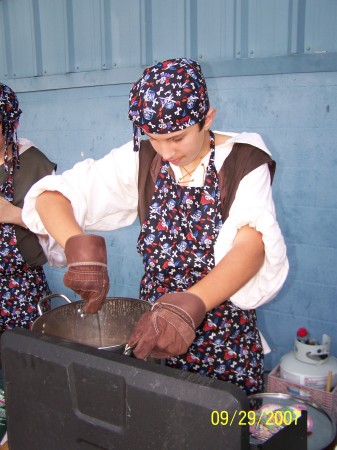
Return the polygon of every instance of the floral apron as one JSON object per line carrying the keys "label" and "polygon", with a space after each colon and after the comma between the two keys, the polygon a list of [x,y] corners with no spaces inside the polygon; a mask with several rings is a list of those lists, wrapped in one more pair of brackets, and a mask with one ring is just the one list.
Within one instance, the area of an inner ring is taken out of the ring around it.
{"label": "floral apron", "polygon": [[0,313],[0,335],[6,330],[16,327],[31,328],[33,321],[38,317],[37,304],[39,300],[50,293],[49,289],[42,266],[32,267],[28,266],[21,254],[17,246],[17,241],[14,226],[7,224],[0,224],[0,292],[1,296]]}
{"label": "floral apron", "polygon": [[[140,297],[153,303],[164,294],[170,292],[184,291],[200,280],[215,266],[213,250],[215,242],[222,224],[219,182],[214,163],[215,148],[214,135],[210,131],[210,142],[211,152],[203,187],[187,187],[179,185],[170,174],[168,161],[162,163],[151,202],[149,216],[142,226],[138,242],[138,251],[143,257],[145,274],[141,281]],[[208,312],[203,322],[196,331],[196,337],[186,354],[166,360],[168,366],[235,383],[249,394],[263,391],[263,352],[259,333],[256,327],[256,319],[255,310],[244,311],[237,307],[228,299],[223,304]]]}

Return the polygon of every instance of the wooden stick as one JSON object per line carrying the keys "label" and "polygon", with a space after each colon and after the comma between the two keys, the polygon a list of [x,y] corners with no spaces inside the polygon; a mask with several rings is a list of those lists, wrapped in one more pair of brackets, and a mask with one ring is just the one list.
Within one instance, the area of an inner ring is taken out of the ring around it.
{"label": "wooden stick", "polygon": [[332,380],[332,371],[329,371],[328,373],[326,385],[325,391],[328,392],[330,392],[331,388]]}

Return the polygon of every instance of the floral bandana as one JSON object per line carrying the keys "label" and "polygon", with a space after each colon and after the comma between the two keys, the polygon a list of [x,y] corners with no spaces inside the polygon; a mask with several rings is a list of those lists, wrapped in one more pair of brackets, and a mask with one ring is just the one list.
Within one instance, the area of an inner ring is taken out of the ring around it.
{"label": "floral bandana", "polygon": [[186,128],[202,121],[205,117],[209,109],[209,102],[206,83],[201,71],[200,65],[195,61],[183,58],[166,60],[144,70],[142,77],[132,87],[129,98],[129,119],[133,122],[134,150],[138,151],[140,147],[140,141],[139,130],[143,135],[144,132],[158,134],[171,133]]}
{"label": "floral bandana", "polygon": [[[13,201],[13,177],[14,167],[19,168],[19,156],[16,131],[19,119],[22,112],[19,107],[19,103],[16,95],[13,90],[6,85],[0,83],[0,120],[2,127],[2,134],[5,139],[4,168],[9,174],[7,181],[0,187],[0,191],[5,193],[5,198],[9,201]],[[7,149],[10,144],[12,144],[12,157],[11,164],[9,164],[8,157],[8,153]]]}

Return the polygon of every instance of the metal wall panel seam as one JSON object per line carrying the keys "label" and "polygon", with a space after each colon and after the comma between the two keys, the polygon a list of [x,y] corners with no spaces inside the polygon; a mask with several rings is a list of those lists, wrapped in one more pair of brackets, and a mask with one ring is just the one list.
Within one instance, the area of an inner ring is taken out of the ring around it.
{"label": "metal wall panel seam", "polygon": [[189,3],[189,10],[190,16],[189,14],[190,20],[189,19],[190,24],[189,28],[190,30],[190,48],[189,57],[193,59],[198,59],[198,0],[196,1],[191,0],[187,3]]}
{"label": "metal wall panel seam", "polygon": [[142,53],[141,58],[142,63],[145,67],[153,64],[153,35],[152,0],[141,0],[141,7],[140,5],[141,12],[140,16],[141,24],[140,22],[141,35],[142,39],[141,44]]}
{"label": "metal wall panel seam", "polygon": [[294,4],[294,0],[289,0],[288,3],[288,29],[287,50],[287,54],[291,54],[294,53],[293,48],[293,38],[294,34],[295,34],[293,29],[294,27],[294,10],[295,6]]}
{"label": "metal wall panel seam", "polygon": [[244,58],[248,57],[248,39],[249,15],[249,11],[248,0],[241,0],[241,7],[240,22],[241,30],[240,28],[241,39],[241,43],[240,54],[241,58]]}
{"label": "metal wall panel seam", "polygon": [[183,56],[190,54],[191,54],[191,25],[190,16],[187,11],[190,11],[191,5],[191,0],[184,0],[184,21],[185,25],[184,30],[185,33],[184,38],[184,54]]}
{"label": "metal wall panel seam", "polygon": [[7,73],[5,74],[6,78],[13,78],[14,76],[13,71],[12,48],[10,32],[10,27],[9,14],[8,5],[7,1],[3,2],[2,3],[3,14],[3,18],[5,45],[5,51],[6,61]]}
{"label": "metal wall panel seam", "polygon": [[234,46],[235,50],[234,57],[237,58],[241,58],[241,39],[242,41],[241,32],[241,13],[240,15],[241,7],[241,1],[239,0],[240,1],[235,1],[234,6],[234,30],[233,28],[234,36]]}
{"label": "metal wall panel seam", "polygon": [[102,35],[102,69],[106,70],[112,68],[112,43],[111,20],[112,20],[111,13],[111,0],[104,0],[103,8],[102,9],[101,14],[103,26],[101,31]]}
{"label": "metal wall panel seam", "polygon": [[305,43],[305,26],[306,4],[306,0],[298,0],[297,22],[297,50],[296,48],[297,53],[302,54],[304,53]]}
{"label": "metal wall panel seam", "polygon": [[66,2],[65,6],[66,16],[67,43],[68,53],[68,68],[69,72],[76,72],[75,67],[75,46],[74,31],[73,8],[73,0],[65,0]]}
{"label": "metal wall panel seam", "polygon": [[39,4],[39,0],[32,0],[32,12],[34,32],[35,50],[35,60],[36,76],[43,76],[43,62],[42,53],[41,34],[40,11]]}
{"label": "metal wall panel seam", "polygon": [[0,52],[0,56],[3,62],[2,67],[0,64],[0,79],[3,79],[7,77],[6,57],[5,56],[6,52],[5,41],[4,31],[3,16],[3,2],[0,0],[0,47],[1,45]]}

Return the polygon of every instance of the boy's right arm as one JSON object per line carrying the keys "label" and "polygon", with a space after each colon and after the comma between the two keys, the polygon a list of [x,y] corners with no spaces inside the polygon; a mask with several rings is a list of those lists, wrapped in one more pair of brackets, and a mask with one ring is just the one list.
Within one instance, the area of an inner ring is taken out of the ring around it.
{"label": "boy's right arm", "polygon": [[72,236],[84,233],[75,218],[71,202],[59,192],[55,191],[45,191],[36,198],[36,209],[47,231],[61,246],[64,249],[67,240]]}
{"label": "boy's right arm", "polygon": [[90,234],[85,234],[77,222],[74,215],[70,201],[60,193],[56,191],[45,191],[37,197],[36,204],[36,209],[48,233],[64,248],[68,269],[64,276],[64,284],[79,294],[86,303],[84,309],[85,313],[96,313],[102,306],[102,304],[109,290],[109,280],[107,268],[107,257],[105,241],[103,237]]}

